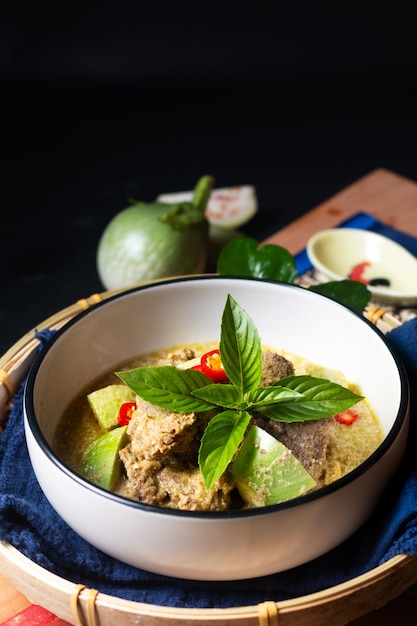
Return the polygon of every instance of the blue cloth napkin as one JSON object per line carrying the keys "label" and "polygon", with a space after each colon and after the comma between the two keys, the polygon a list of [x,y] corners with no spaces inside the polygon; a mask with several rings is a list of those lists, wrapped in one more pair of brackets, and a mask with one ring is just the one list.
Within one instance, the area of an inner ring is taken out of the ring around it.
{"label": "blue cloth napkin", "polygon": [[[25,443],[22,412],[23,383],[15,397],[6,428],[0,439],[0,539],[8,542],[33,561],[60,576],[75,583],[81,583],[107,594],[154,605],[194,608],[246,606],[269,600],[277,601],[312,593],[346,581],[372,569],[398,554],[417,555],[417,464],[415,459],[417,412],[417,397],[415,389],[412,398],[412,420],[409,444],[402,468],[371,519],[352,537],[339,547],[320,558],[290,571],[256,579],[221,582],[188,581],[156,575],[126,565],[107,556],[90,545],[73,532],[51,507],[42,493],[32,470]],[[415,380],[417,375],[417,318],[388,333],[389,340],[404,360],[411,380]],[[311,528],[313,542],[315,529]]]}
{"label": "blue cloth napkin", "polygon": [[[23,382],[15,396],[6,427],[0,438],[0,540],[8,542],[33,561],[48,570],[66,579],[123,599],[163,606],[194,608],[223,608],[237,606],[249,606],[269,600],[280,601],[316,592],[349,580],[378,566],[398,554],[417,555],[417,464],[415,452],[417,444],[417,317],[387,334],[387,339],[405,364],[411,385],[411,425],[409,441],[403,464],[373,515],[364,526],[343,544],[325,555],[307,564],[282,573],[254,579],[222,582],[191,581],[161,576],[134,568],[109,557],[90,545],[69,528],[48,503],[35,478],[27,452],[23,426]],[[46,330],[38,335],[42,347],[50,336]],[[312,542],[317,529],[311,528]]]}

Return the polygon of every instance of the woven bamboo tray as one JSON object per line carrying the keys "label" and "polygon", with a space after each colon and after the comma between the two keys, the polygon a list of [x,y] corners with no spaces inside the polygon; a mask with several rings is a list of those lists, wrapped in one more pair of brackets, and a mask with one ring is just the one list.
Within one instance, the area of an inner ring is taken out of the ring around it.
{"label": "woven bamboo tray", "polygon": [[[76,585],[49,572],[28,559],[10,545],[0,542],[0,572],[18,589],[2,595],[7,604],[15,599],[16,610],[25,606],[24,596],[31,602],[43,606],[70,623],[95,626],[145,624],[149,626],[191,624],[199,625],[220,624],[228,625],[289,626],[342,626],[383,606],[417,583],[417,557],[397,556],[381,566],[342,584],[313,594],[284,601],[264,603],[260,605],[225,609],[175,609],[126,601],[91,590]],[[310,236],[319,229],[333,227],[359,211],[367,211],[391,226],[399,228],[417,237],[417,183],[384,168],[379,168],[353,183],[265,241],[283,246],[294,254],[300,250]],[[32,330],[19,340],[0,360],[0,422],[7,412],[14,391],[26,375],[35,356],[38,343]],[[112,294],[104,293],[80,301],[44,321],[36,330],[48,328],[58,329],[80,312]],[[369,623],[380,623],[377,617]],[[18,590],[25,595],[18,599]],[[401,622],[401,615],[397,615],[396,621]],[[411,624],[406,613],[404,620]]]}
{"label": "woven bamboo tray", "polygon": [[[233,607],[225,609],[199,609],[173,608],[129,601],[97,592],[84,586],[81,579],[77,585],[50,572],[30,560],[9,544],[0,541],[0,572],[34,604],[39,604],[73,625],[127,626],[141,624],[149,626],[177,626],[188,624],[205,626],[212,624],[247,626],[320,626],[326,625],[341,626],[375,609],[381,607],[417,582],[417,558],[400,555],[390,560],[381,566],[344,583],[313,594],[277,602],[273,598],[268,602],[253,606]],[[0,421],[5,417],[14,392],[28,372],[36,354],[38,344],[34,328],[12,346],[0,360]],[[36,330],[59,329],[80,312],[118,292],[107,292],[96,294],[61,311],[39,324]]]}

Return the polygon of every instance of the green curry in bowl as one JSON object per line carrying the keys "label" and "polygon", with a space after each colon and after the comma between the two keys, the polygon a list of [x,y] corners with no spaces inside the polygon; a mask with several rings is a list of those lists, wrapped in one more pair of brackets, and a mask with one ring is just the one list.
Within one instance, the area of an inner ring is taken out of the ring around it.
{"label": "green curry in bowl", "polygon": [[[54,449],[70,467],[92,482],[113,492],[141,503],[183,510],[222,511],[257,507],[286,501],[332,483],[357,467],[374,452],[383,440],[383,430],[374,411],[366,400],[341,372],[327,369],[296,354],[261,345],[257,330],[243,309],[229,296],[224,310],[220,342],[187,344],[146,353],[120,366],[118,373],[111,372],[97,380],[74,399],[63,415],[55,434]],[[247,349],[248,334],[253,342],[253,348]]]}

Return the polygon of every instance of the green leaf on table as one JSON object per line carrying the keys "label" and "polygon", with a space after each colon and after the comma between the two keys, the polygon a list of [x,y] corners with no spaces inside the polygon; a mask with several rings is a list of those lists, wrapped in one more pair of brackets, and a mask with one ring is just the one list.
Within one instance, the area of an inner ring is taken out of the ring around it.
{"label": "green leaf on table", "polygon": [[346,279],[345,280],[335,281],[314,285],[309,287],[310,290],[327,296],[354,310],[359,313],[362,314],[370,299],[371,293],[364,283],[363,283]]}
{"label": "green leaf on table", "polygon": [[287,250],[279,246],[272,244],[266,244],[261,246],[257,241],[249,237],[243,237],[230,240],[221,251],[217,263],[217,273],[220,275],[233,275],[262,278],[276,280],[288,283],[293,283],[297,276],[297,270],[294,258]]}

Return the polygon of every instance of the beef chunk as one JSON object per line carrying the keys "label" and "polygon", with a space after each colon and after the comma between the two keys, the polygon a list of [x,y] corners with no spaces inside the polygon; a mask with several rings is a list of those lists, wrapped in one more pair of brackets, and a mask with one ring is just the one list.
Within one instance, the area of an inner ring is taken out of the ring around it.
{"label": "beef chunk", "polygon": [[231,493],[235,487],[235,483],[231,476],[225,473],[211,490],[207,491],[200,471],[197,464],[198,449],[202,428],[209,416],[204,416],[199,421],[194,414],[181,414],[159,408],[137,397],[137,407],[128,426],[129,443],[119,452],[128,480],[125,493],[126,497],[148,504],[186,510],[228,510],[231,506]]}
{"label": "beef chunk", "polygon": [[262,375],[261,386],[265,387],[273,385],[280,379],[294,374],[294,366],[288,359],[274,352],[265,349],[262,353]]}
{"label": "beef chunk", "polygon": [[196,455],[198,442],[197,437],[198,426],[196,415],[177,413],[157,407],[137,397],[136,402],[137,406],[129,423],[127,432],[131,440],[132,451],[138,458],[157,459],[167,454],[180,454],[188,457]]}
{"label": "beef chunk", "polygon": [[125,495],[134,500],[152,505],[185,510],[227,510],[231,508],[231,494],[236,484],[229,474],[225,473],[211,490],[207,491],[199,467],[189,465],[178,459],[168,456],[158,460],[151,460],[137,457],[132,452],[132,447],[129,443],[120,453],[128,479]]}

